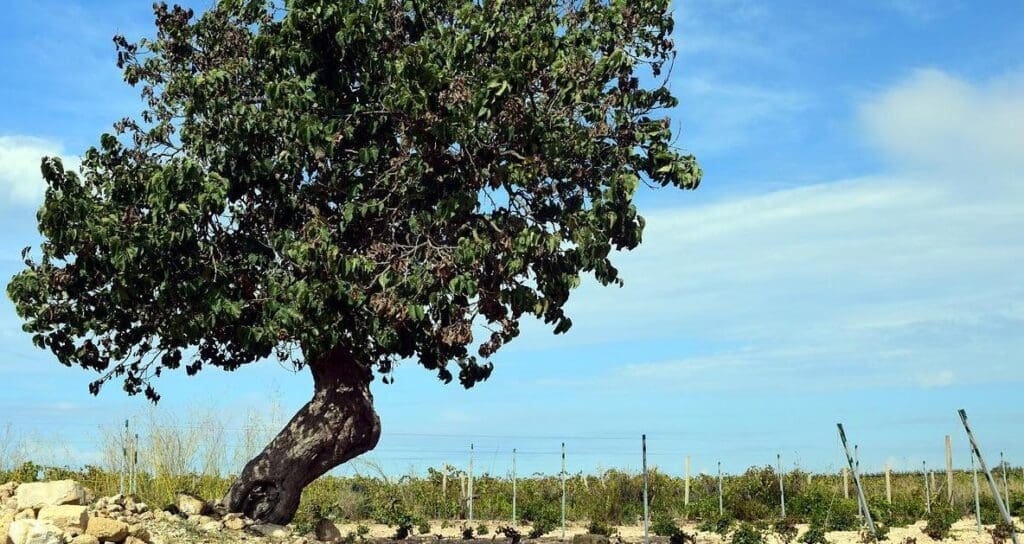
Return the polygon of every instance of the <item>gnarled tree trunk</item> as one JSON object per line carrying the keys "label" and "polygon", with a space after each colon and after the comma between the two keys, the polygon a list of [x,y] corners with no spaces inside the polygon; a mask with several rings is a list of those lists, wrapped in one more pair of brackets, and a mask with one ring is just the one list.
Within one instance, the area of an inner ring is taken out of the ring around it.
{"label": "gnarled tree trunk", "polygon": [[343,348],[336,348],[325,356],[309,364],[314,380],[314,397],[299,411],[261,453],[248,463],[225,497],[224,502],[229,511],[242,513],[251,518],[270,523],[285,524],[292,519],[298,507],[302,490],[311,482],[332,468],[374,448],[380,436],[380,424],[369,388],[372,377],[371,369],[358,362]]}

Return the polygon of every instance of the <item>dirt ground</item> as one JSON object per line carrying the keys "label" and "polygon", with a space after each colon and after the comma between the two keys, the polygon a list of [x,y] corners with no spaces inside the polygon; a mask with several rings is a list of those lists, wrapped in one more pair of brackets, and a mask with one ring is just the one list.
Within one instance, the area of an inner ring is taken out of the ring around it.
{"label": "dirt ground", "polygon": [[[976,522],[965,519],[954,524],[950,539],[943,542],[955,542],[959,544],[992,544],[992,538],[986,531],[978,535]],[[910,526],[890,528],[888,542],[900,544],[908,539],[916,539],[916,544],[932,544],[936,542],[923,533],[924,522],[922,521]],[[440,535],[446,539],[462,539],[462,521],[448,522],[447,527],[442,521],[431,521],[431,536]],[[623,543],[643,543],[643,526],[616,526],[616,535]],[[862,544],[857,531],[836,531],[828,533],[827,538],[831,544]],[[682,527],[687,533],[696,534],[699,544],[723,544],[723,538],[717,534],[698,531],[695,524],[683,524]],[[476,521],[472,525],[475,529],[481,522],[489,527],[488,535],[477,535],[477,541],[504,541],[504,537],[495,534],[498,528],[509,523],[492,521],[484,522]],[[384,525],[367,525],[370,529],[369,537],[375,539],[389,539],[394,533],[394,528]],[[567,526],[565,536],[568,542],[574,535],[586,533],[586,525],[573,523]],[[561,540],[561,529],[557,528],[542,540],[550,542],[557,542]],[[356,531],[357,524],[338,524],[342,535]],[[782,544],[778,538],[769,532],[767,544]],[[529,530],[529,526],[525,525],[517,528],[525,535]],[[656,542],[667,541],[667,539],[652,536],[651,541]],[[416,535],[416,540],[426,540],[428,535]],[[807,525],[798,525],[801,534],[807,529]]]}

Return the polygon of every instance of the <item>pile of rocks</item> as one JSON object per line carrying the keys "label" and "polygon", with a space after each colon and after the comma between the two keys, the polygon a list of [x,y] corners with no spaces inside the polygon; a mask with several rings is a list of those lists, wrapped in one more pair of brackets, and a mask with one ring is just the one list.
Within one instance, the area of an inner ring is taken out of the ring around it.
{"label": "pile of rocks", "polygon": [[120,495],[93,499],[83,486],[71,480],[19,484],[13,481],[0,486],[0,544],[169,544],[181,542],[284,542],[288,544],[313,544],[324,531],[327,541],[337,541],[326,526],[317,528],[317,534],[295,537],[289,527],[255,522],[238,514],[228,513],[221,506],[187,494],[178,495],[174,505],[162,510],[154,510],[134,496]]}

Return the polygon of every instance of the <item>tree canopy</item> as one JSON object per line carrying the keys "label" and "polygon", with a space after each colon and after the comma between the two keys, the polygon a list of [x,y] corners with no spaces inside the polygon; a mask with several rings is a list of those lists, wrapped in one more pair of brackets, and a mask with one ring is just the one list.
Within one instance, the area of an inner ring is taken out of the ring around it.
{"label": "tree canopy", "polygon": [[166,369],[184,368],[191,376],[208,364],[230,370],[270,356],[300,365],[340,345],[387,377],[397,361],[412,358],[447,382],[455,376],[468,387],[490,375],[490,356],[519,334],[521,318],[536,315],[560,334],[572,326],[563,306],[586,273],[605,285],[621,282],[610,252],[639,245],[644,223],[633,201],[640,184],[695,189],[702,175],[694,157],[675,148],[666,109],[678,105],[666,82],[674,52],[669,0],[287,0],[222,0],[197,17],[190,9],[156,4],[156,36],[135,42],[116,36],[117,61],[127,83],[140,89],[144,107],[139,115],[122,119],[84,155],[79,172],[67,171],[58,158],[43,158],[42,173],[49,187],[37,219],[44,241],[37,252],[25,249],[25,267],[7,289],[36,345],[51,351],[62,364],[95,370],[94,394],[107,380],[122,378],[125,391],[160,398],[151,381]]}

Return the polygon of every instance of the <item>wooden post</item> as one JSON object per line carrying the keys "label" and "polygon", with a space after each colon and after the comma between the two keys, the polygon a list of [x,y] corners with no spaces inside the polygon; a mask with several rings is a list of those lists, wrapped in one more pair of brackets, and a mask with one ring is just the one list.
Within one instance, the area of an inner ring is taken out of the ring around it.
{"label": "wooden post", "polygon": [[978,478],[973,450],[972,450],[970,455],[971,459],[971,468],[973,479],[973,485],[975,509],[977,525],[977,533],[982,534],[982,523],[980,509],[980,495]]}
{"label": "wooden post", "polygon": [[470,446],[470,454],[468,468],[468,482],[467,487],[468,509],[468,519],[470,524],[472,524],[474,517],[473,507],[474,505],[473,478],[473,461],[474,447],[472,443]]}
{"label": "wooden post", "polygon": [[952,445],[951,435],[945,435],[946,459],[947,500],[950,505],[954,504],[953,488],[954,484],[953,479],[953,468]]}
{"label": "wooden post", "polygon": [[1013,544],[1019,544],[1013,519],[1008,509],[1004,503],[1000,495],[998,487],[987,466],[981,453],[977,442],[969,425],[966,413],[963,408],[958,411],[973,451],[977,459],[981,469],[992,490],[996,502],[1006,523],[1011,527],[1011,535]]}
{"label": "wooden post", "polygon": [[786,506],[785,502],[784,479],[784,474],[782,470],[781,459],[781,454],[777,454],[777,462],[779,477],[780,500],[781,510],[781,517],[784,521],[786,518]]}
{"label": "wooden post", "polygon": [[684,496],[684,506],[689,506],[690,502],[690,490],[691,468],[691,458],[688,454],[685,459],[685,473]]}
{"label": "wooden post", "polygon": [[643,500],[644,522],[644,544],[649,544],[649,517],[648,494],[648,483],[647,460],[646,435],[642,434],[642,459],[643,481]]}
{"label": "wooden post", "polygon": [[891,468],[889,463],[885,463],[885,479],[886,495],[887,503],[891,505],[892,503],[891,475]]}
{"label": "wooden post", "polygon": [[808,471],[806,481],[807,481],[807,485],[810,486],[812,482],[812,473]]}
{"label": "wooden post", "polygon": [[849,499],[849,481],[848,470],[845,466],[841,470],[842,475],[843,487],[843,491],[844,499]]}
{"label": "wooden post", "polygon": [[719,513],[720,517],[724,516],[723,490],[722,476],[721,469],[721,463],[719,460],[717,464],[718,468],[718,483]]}
{"label": "wooden post", "polygon": [[566,525],[566,487],[565,452],[565,444],[563,441],[561,452],[561,540],[565,541]]}

